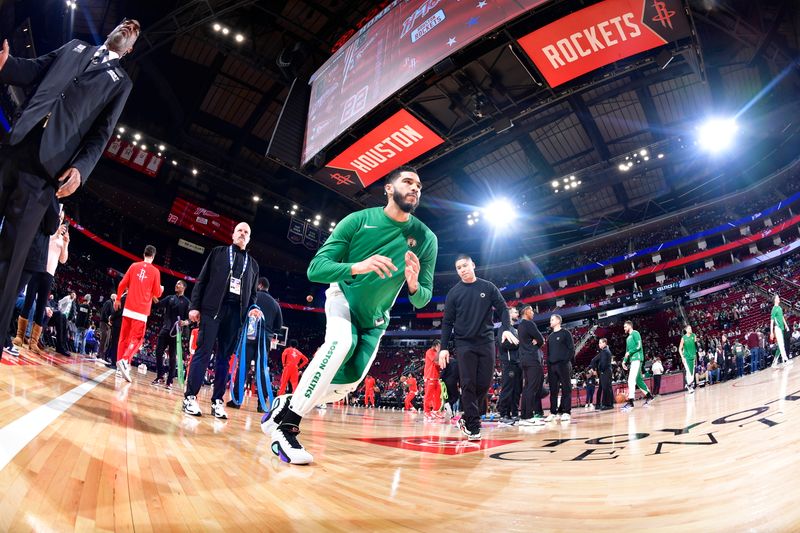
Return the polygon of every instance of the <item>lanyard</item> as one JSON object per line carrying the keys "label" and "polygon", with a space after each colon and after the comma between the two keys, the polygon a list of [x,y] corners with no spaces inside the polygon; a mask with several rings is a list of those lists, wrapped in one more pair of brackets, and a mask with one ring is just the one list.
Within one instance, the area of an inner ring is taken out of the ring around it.
{"label": "lanyard", "polygon": [[[234,261],[234,257],[233,246],[229,246],[229,255],[230,273],[229,275],[232,279],[233,275]],[[245,251],[245,257],[242,271],[241,275],[242,279],[247,268],[249,259],[249,255]]]}

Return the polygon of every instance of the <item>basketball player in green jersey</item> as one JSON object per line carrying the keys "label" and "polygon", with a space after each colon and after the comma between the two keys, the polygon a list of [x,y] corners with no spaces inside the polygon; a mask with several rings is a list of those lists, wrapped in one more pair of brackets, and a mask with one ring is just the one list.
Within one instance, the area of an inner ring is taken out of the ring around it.
{"label": "basketball player in green jersey", "polygon": [[401,167],[387,176],[384,186],[388,201],[386,206],[362,210],[349,215],[340,222],[324,245],[317,252],[308,269],[308,280],[317,283],[329,283],[325,307],[327,322],[325,340],[306,369],[294,394],[275,397],[270,410],[262,419],[262,430],[271,437],[271,450],[283,461],[296,464],[308,464],[314,459],[297,440],[301,419],[316,406],[341,399],[354,390],[365,377],[375,358],[380,340],[389,324],[389,312],[404,284],[408,286],[409,299],[414,307],[423,308],[431,299],[438,240],[431,230],[411,214],[420,202],[421,181],[413,168]]}
{"label": "basketball player in green jersey", "polygon": [[693,332],[691,325],[685,325],[685,333],[682,337],[678,349],[685,371],[685,378],[687,390],[692,395],[695,391],[695,369],[697,349],[696,336]]}
{"label": "basketball player in green jersey", "polygon": [[648,406],[653,397],[642,376],[642,368],[644,361],[644,356],[642,340],[639,332],[633,329],[633,325],[631,321],[624,322],[624,330],[627,335],[626,342],[626,352],[623,361],[624,370],[630,359],[630,366],[628,380],[628,401],[620,410],[626,412],[632,410],[634,406],[635,391],[637,386],[646,393],[646,398],[643,406]]}
{"label": "basketball player in green jersey", "polygon": [[775,293],[774,300],[774,306],[771,311],[770,326],[770,339],[775,340],[778,349],[775,354],[771,367],[776,369],[780,357],[784,365],[788,364],[792,361],[788,359],[785,346],[785,331],[789,328],[785,319],[782,308],[780,305],[780,296]]}

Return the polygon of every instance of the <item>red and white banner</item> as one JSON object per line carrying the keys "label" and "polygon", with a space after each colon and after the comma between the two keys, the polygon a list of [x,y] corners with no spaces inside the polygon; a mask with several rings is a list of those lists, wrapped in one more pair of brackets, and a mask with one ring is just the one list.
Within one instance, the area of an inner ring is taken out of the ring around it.
{"label": "red and white banner", "polygon": [[406,110],[401,110],[363,137],[331,161],[315,175],[315,179],[346,194],[353,194],[368,186],[388,174],[393,170],[409,162],[445,141]]}
{"label": "red and white banner", "polygon": [[176,198],[168,216],[168,222],[228,244],[232,242],[232,235],[237,222],[234,220],[180,198]]}
{"label": "red and white banner", "polygon": [[105,156],[129,167],[135,170],[153,177],[156,176],[164,162],[164,158],[135,146],[122,139],[112,138],[109,142],[104,152]]}
{"label": "red and white banner", "polygon": [[552,88],[584,74],[614,62],[689,36],[690,28],[681,0],[605,0],[556,21],[519,39],[519,43],[532,60]]}

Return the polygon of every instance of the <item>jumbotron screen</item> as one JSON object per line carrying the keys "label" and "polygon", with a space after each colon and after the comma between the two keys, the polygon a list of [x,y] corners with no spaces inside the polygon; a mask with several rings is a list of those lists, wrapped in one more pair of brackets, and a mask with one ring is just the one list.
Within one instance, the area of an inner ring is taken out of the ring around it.
{"label": "jumbotron screen", "polygon": [[307,120],[302,163],[306,163],[358,120],[397,91],[442,60],[498,26],[543,3],[548,0],[397,0],[391,4],[350,39],[312,76],[309,112]]}

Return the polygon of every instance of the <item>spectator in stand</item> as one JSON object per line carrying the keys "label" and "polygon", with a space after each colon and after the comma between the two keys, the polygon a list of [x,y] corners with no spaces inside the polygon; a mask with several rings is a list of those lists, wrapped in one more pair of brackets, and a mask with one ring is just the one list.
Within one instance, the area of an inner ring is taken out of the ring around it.
{"label": "spectator in stand", "polygon": [[664,370],[660,357],[656,357],[654,362],[651,367],[651,371],[653,376],[653,395],[657,397],[660,393],[660,389],[662,377]]}
{"label": "spectator in stand", "polygon": [[747,350],[737,339],[732,348],[736,363],[737,379],[743,377],[744,373],[744,369],[745,357],[747,354]]}
{"label": "spectator in stand", "polygon": [[98,343],[95,334],[95,328],[94,324],[90,324],[89,328],[86,331],[84,341],[84,345],[87,351],[87,354],[91,355],[95,353],[98,347]]}
{"label": "spectator in stand", "polygon": [[761,351],[759,346],[760,342],[759,337],[759,333],[755,331],[751,331],[746,336],[746,340],[747,346],[750,352],[750,373],[753,374],[760,368]]}
{"label": "spectator in stand", "polygon": [[111,316],[114,311],[114,304],[117,298],[117,293],[112,293],[109,299],[104,302],[100,312],[100,320],[97,331],[99,347],[98,350],[98,358],[108,361],[107,354],[111,334],[110,327],[111,329],[110,320]]}

